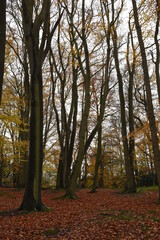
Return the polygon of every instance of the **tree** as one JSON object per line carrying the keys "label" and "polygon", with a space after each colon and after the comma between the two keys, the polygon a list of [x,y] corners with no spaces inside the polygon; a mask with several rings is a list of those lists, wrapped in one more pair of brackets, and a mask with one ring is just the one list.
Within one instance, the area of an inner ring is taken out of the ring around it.
{"label": "tree", "polygon": [[[55,45],[54,51],[50,50],[50,62],[51,74],[52,86],[53,106],[56,118],[58,138],[60,147],[60,154],[57,178],[56,188],[65,188],[68,184],[70,176],[71,169],[71,165],[73,160],[73,155],[77,125],[77,117],[78,95],[77,93],[78,89],[77,84],[78,72],[79,68],[76,63],[74,46],[73,39],[74,34],[73,25],[73,19],[75,11],[74,9],[75,7],[73,2],[72,5],[72,14],[67,14],[70,22],[71,21],[70,25],[67,21],[68,33],[68,37],[66,41],[66,32],[61,30],[61,25],[65,30],[65,22],[61,22],[58,28],[57,45],[57,50]],[[57,93],[57,84],[60,84],[60,91],[59,98]],[[53,69],[56,76],[54,81],[53,75]],[[67,6],[66,7],[66,11],[68,11]],[[71,62],[73,64],[68,64]],[[69,42],[69,46],[67,45]]]}
{"label": "tree", "polygon": [[159,68],[160,62],[160,49],[159,44],[158,40],[159,41],[158,37],[159,31],[160,13],[160,1],[158,0],[157,1],[157,9],[156,7],[157,13],[157,17],[155,31],[154,39],[156,47],[156,60],[154,61],[155,65],[155,71],[156,77],[157,89],[158,93],[159,103],[160,105],[160,72]]}
{"label": "tree", "polygon": [[30,1],[24,0],[22,2],[22,8],[23,26],[27,50],[29,58],[30,67],[31,85],[31,105],[30,128],[30,135],[29,156],[27,178],[24,196],[20,209],[24,209],[31,210],[35,209],[40,210],[45,209],[41,199],[41,186],[42,174],[43,152],[43,92],[42,69],[43,63],[45,59],[50,48],[51,40],[54,33],[59,23],[62,16],[62,12],[57,21],[52,29],[50,29],[50,14],[51,2],[50,0],[42,1],[41,6],[36,5],[35,1],[29,0]]}
{"label": "tree", "polygon": [[5,44],[6,38],[5,40],[6,36],[6,0],[2,0],[0,6],[0,102],[1,104],[2,93],[3,77],[4,73],[4,69],[5,53]]}
{"label": "tree", "polygon": [[[85,136],[87,129],[87,125],[90,107],[90,86],[91,74],[90,70],[89,53],[87,41],[86,31],[85,4],[85,0],[82,0],[82,33],[81,37],[84,50],[85,58],[85,70],[82,64],[82,61],[80,57],[80,54],[78,54],[78,59],[80,67],[84,80],[85,101],[84,110],[81,121],[79,133],[79,147],[77,156],[76,161],[74,164],[73,170],[68,187],[67,186],[66,196],[68,196],[72,198],[76,197],[75,193],[77,182],[77,180],[80,174],[81,168],[82,163],[85,152]],[[74,42],[76,45],[76,49],[79,53],[78,49],[78,46],[76,42]]]}
{"label": "tree", "polygon": [[148,110],[148,115],[149,123],[151,134],[152,146],[154,155],[155,167],[157,175],[158,181],[159,201],[160,199],[160,154],[158,138],[157,130],[154,112],[152,100],[151,88],[150,84],[150,80],[148,68],[146,53],[144,45],[144,43],[142,35],[141,27],[139,23],[138,13],[136,1],[134,0],[132,0],[133,9],[135,25],[137,33],[141,55],[142,61],[142,66],[144,77],[144,81],[146,89],[147,100]]}
{"label": "tree", "polygon": [[[121,113],[121,121],[122,137],[124,153],[125,164],[126,174],[126,191],[130,193],[136,191],[135,184],[134,174],[133,165],[133,160],[129,155],[129,150],[127,134],[126,112],[125,107],[125,102],[123,84],[123,80],[122,75],[120,69],[120,64],[118,54],[118,50],[117,39],[118,39],[116,27],[115,24],[115,22],[112,28],[112,36],[114,51],[115,66],[116,68],[117,76],[119,87],[120,109],[121,107],[120,115]],[[123,0],[122,1],[122,3],[121,8],[118,14],[114,19],[114,12],[113,14],[113,22],[117,19],[123,7]],[[114,1],[112,1],[112,10],[113,12],[115,11],[114,6]]]}
{"label": "tree", "polygon": [[[128,151],[129,155],[129,159],[132,171],[132,187],[131,187],[133,192],[136,191],[134,175],[134,168],[135,152],[135,148],[134,129],[134,118],[133,99],[133,95],[134,77],[135,72],[136,56],[136,52],[133,40],[133,36],[132,31],[130,24],[130,18],[129,21],[129,28],[130,32],[128,33],[127,50],[127,54],[126,58],[128,71],[129,77],[128,97],[129,116],[129,147]],[[133,53],[132,62],[131,64],[129,58],[129,53],[130,37],[131,39],[131,45]],[[128,188],[130,188],[129,186]]]}
{"label": "tree", "polygon": [[[102,124],[104,116],[106,104],[107,96],[109,92],[109,84],[110,72],[111,52],[111,42],[110,44],[111,36],[111,31],[112,23],[110,19],[110,15],[108,5],[108,3],[104,2],[103,1],[103,5],[101,2],[101,7],[103,23],[105,35],[107,51],[106,54],[105,66],[104,81],[102,81],[101,91],[100,98],[100,113],[96,113],[98,114],[97,121],[99,123],[98,134],[98,143],[96,159],[95,166],[95,170],[94,177],[93,181],[92,192],[95,192],[97,187],[98,181],[98,170],[100,163],[102,166],[102,151],[101,147],[102,143]],[[107,25],[105,22],[105,15],[107,19]],[[104,7],[104,11],[103,9]]]}
{"label": "tree", "polygon": [[[27,132],[27,128],[29,127],[30,99],[30,84],[29,69],[28,56],[26,46],[24,40],[25,40],[24,35],[22,23],[21,13],[19,11],[19,1],[11,1],[8,5],[9,20],[14,22],[14,24],[7,24],[7,30],[8,36],[7,40],[6,53],[11,52],[14,57],[10,64],[9,69],[11,69],[8,74],[13,80],[14,84],[11,88],[15,92],[11,94],[13,94],[17,97],[16,99],[18,102],[17,106],[18,110],[17,112],[21,120],[21,126],[19,126],[19,134],[18,138],[20,144],[24,142],[29,142],[29,128]],[[28,156],[28,147],[23,143],[20,148],[20,170],[18,174],[19,175],[17,184],[20,188],[25,186],[26,175]],[[12,83],[5,83],[9,85]],[[7,62],[8,58],[7,56],[6,60]]]}

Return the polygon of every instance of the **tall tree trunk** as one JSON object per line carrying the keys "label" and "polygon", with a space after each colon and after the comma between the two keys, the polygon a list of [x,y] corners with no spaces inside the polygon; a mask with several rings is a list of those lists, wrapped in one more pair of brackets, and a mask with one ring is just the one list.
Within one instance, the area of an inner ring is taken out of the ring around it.
{"label": "tall tree trunk", "polygon": [[[76,59],[75,58],[74,45],[73,41],[74,35],[73,20],[75,4],[73,0],[72,3],[72,10],[70,15],[69,16],[71,23],[69,26],[70,35],[70,51],[72,63],[72,93],[70,109],[69,114],[67,114],[66,107],[66,98],[65,93],[66,81],[66,77],[67,69],[64,65],[63,58],[62,60],[63,51],[60,47],[60,39],[61,29],[59,25],[58,37],[57,41],[60,64],[60,65],[62,69],[62,74],[58,69],[56,59],[55,61],[52,51],[51,54],[53,60],[53,64],[55,68],[56,72],[61,83],[61,116],[59,117],[57,109],[56,108],[55,103],[54,105],[54,109],[56,114],[57,126],[58,135],[62,154],[61,155],[61,159],[59,163],[59,169],[63,169],[62,171],[58,171],[57,178],[58,178],[63,179],[62,188],[66,188],[69,183],[73,153],[74,146],[75,142],[76,131],[77,125],[77,115],[78,99],[77,88],[78,68],[75,64]],[[59,118],[62,120],[61,121],[61,128],[60,130]],[[66,11],[68,11],[68,7],[66,5]],[[62,176],[59,176],[61,172]],[[57,179],[57,183],[60,181]],[[52,78],[53,80],[53,75]]]}
{"label": "tall tree trunk", "polygon": [[160,21],[160,1],[158,0],[157,1],[157,19],[156,23],[155,34],[154,38],[156,47],[156,54],[155,69],[156,78],[157,88],[159,103],[160,105],[160,48],[158,40],[159,29],[160,23],[159,25]]}
{"label": "tall tree trunk", "polygon": [[[78,57],[80,66],[84,80],[85,98],[85,104],[79,131],[79,148],[77,156],[70,179],[69,185],[67,186],[66,195],[67,196],[73,198],[77,197],[76,196],[75,192],[76,190],[77,180],[80,175],[82,162],[85,154],[85,138],[86,136],[88,119],[90,107],[90,83],[91,77],[90,68],[89,55],[87,42],[85,24],[86,26],[85,17],[85,0],[83,0],[82,3],[82,40],[84,49],[86,66],[86,71],[84,71],[80,57],[79,55]],[[77,49],[78,51],[78,47],[77,45]]]}
{"label": "tall tree trunk", "polygon": [[27,174],[28,153],[28,149],[27,144],[29,141],[29,124],[30,100],[30,89],[29,76],[29,72],[27,58],[27,52],[26,47],[25,45],[24,61],[23,65],[24,69],[24,102],[20,112],[21,116],[22,125],[21,128],[22,129],[19,134],[20,141],[25,142],[25,144],[20,151],[20,168],[19,186],[21,187],[25,187],[26,178]]}
{"label": "tall tree trunk", "polygon": [[[51,0],[46,0],[41,2],[41,9],[39,14],[36,14],[34,22],[33,23],[34,7],[35,1],[31,0],[22,0],[23,27],[25,36],[26,46],[29,58],[31,81],[31,104],[30,127],[30,135],[29,156],[27,177],[25,190],[23,200],[20,209],[24,209],[31,210],[35,209],[39,210],[43,210],[44,206],[41,199],[41,186],[42,174],[43,152],[43,95],[42,72],[42,66],[48,52],[50,48],[51,42],[52,37],[61,19],[63,12],[60,15],[53,28],[50,30],[50,12]],[[41,34],[41,38],[39,37]]]}
{"label": "tall tree trunk", "polygon": [[146,89],[147,100],[148,110],[148,115],[149,123],[151,134],[152,144],[153,152],[154,156],[155,168],[157,175],[158,181],[158,185],[159,199],[160,201],[160,154],[158,137],[156,123],[154,113],[151,90],[149,74],[148,68],[146,55],[143,38],[142,39],[142,34],[141,27],[139,23],[138,14],[137,5],[135,0],[132,0],[133,9],[135,22],[136,29],[139,43],[141,54],[142,62],[142,66],[144,77],[144,81]]}
{"label": "tall tree trunk", "polygon": [[73,168],[73,171],[71,175],[69,185],[67,186],[66,195],[72,198],[75,198],[76,196],[75,192],[76,190],[77,180],[80,175],[82,162],[84,157],[85,151],[85,138],[87,130],[87,125],[90,107],[90,73],[89,62],[89,58],[87,46],[86,45],[87,59],[87,72],[85,76],[85,106],[81,122],[79,134],[79,148],[77,158]]}
{"label": "tall tree trunk", "polygon": [[113,25],[113,31],[112,36],[114,48],[114,55],[115,63],[117,74],[118,81],[119,85],[119,96],[120,100],[121,118],[121,125],[122,137],[124,156],[125,161],[126,179],[126,185],[127,189],[125,190],[129,193],[132,193],[136,191],[135,186],[135,181],[134,177],[133,164],[130,160],[129,153],[128,140],[127,135],[126,116],[125,106],[125,102],[123,90],[123,81],[122,76],[120,71],[118,55],[117,38],[117,33],[115,28]]}
{"label": "tall tree trunk", "polygon": [[[132,171],[131,169],[132,175],[133,187],[134,191],[136,191],[136,187],[134,173],[134,163],[135,149],[134,124],[133,107],[133,89],[134,79],[133,81],[135,70],[135,64],[136,60],[135,51],[133,40],[132,31],[130,25],[130,21],[129,23],[130,32],[128,35],[127,52],[127,62],[129,77],[129,81],[128,96],[129,114],[129,135],[130,133],[129,140],[129,155],[130,165],[132,169]],[[132,64],[130,64],[129,59],[129,47],[130,37],[131,35],[131,40],[133,52],[133,57]]]}
{"label": "tall tree trunk", "polygon": [[[71,166],[73,158],[73,153],[75,140],[77,125],[77,120],[78,104],[78,100],[77,83],[78,73],[78,69],[76,69],[74,65],[75,57],[76,56],[72,55],[72,70],[73,76],[72,93],[72,105],[70,113],[68,120],[68,131],[71,131],[70,135],[69,132],[68,135],[70,136],[68,150],[67,161],[66,178],[66,187],[69,185],[71,172]],[[72,127],[72,131],[70,130],[71,126],[71,117],[73,113]],[[72,109],[73,107],[73,111]],[[72,44],[71,45],[72,47]]]}
{"label": "tall tree trunk", "polygon": [[5,50],[6,34],[6,0],[1,0],[0,5],[0,102],[1,104],[2,92],[3,79],[4,73],[4,68],[5,54]]}
{"label": "tall tree trunk", "polygon": [[28,167],[27,178],[26,186],[23,201],[21,205],[22,210],[23,209],[34,209],[41,210],[45,207],[44,206],[41,200],[41,182],[42,174],[43,152],[43,106],[42,83],[42,75],[41,71],[40,71],[35,72],[31,77],[31,92],[32,96],[31,101],[31,105],[30,128],[30,147]]}

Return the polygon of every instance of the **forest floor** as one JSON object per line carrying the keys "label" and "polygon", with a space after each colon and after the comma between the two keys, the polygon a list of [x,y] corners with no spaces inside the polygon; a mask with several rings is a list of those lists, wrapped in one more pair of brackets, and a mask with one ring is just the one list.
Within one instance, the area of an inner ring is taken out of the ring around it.
{"label": "forest floor", "polygon": [[13,210],[19,207],[23,196],[23,191],[14,189],[0,188],[0,240],[20,240],[18,239],[29,240],[62,239],[79,240],[83,239],[86,240],[99,240],[104,239],[108,240],[129,239],[134,239],[138,240],[143,239],[151,239],[156,240],[160,239],[160,204],[158,204],[158,195],[156,191],[147,191],[136,194],[121,194],[114,190],[109,190],[103,189],[99,190],[95,193],[89,193],[89,190],[82,190],[77,192],[78,200],[62,199],[58,197],[63,196],[64,192],[55,192],[51,190],[43,190],[42,193],[43,201],[51,210],[47,212],[41,212],[19,213]]}

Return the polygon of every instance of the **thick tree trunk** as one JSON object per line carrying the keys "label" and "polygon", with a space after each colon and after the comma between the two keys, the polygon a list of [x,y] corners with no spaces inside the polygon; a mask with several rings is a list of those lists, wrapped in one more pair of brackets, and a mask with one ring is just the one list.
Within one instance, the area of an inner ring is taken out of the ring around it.
{"label": "thick tree trunk", "polygon": [[[40,210],[45,209],[41,199],[41,185],[42,175],[43,153],[43,95],[42,72],[42,66],[50,47],[52,37],[62,17],[63,11],[60,15],[53,28],[50,30],[50,11],[51,1],[49,0],[41,1],[40,11],[39,14],[34,12],[35,6],[36,3],[32,0],[22,0],[23,27],[24,30],[26,47],[28,54],[30,67],[31,79],[31,104],[30,127],[30,140],[29,153],[28,170],[25,191],[23,200],[20,209],[26,209],[30,210],[35,209]],[[33,23],[33,14],[35,18]]]}
{"label": "thick tree trunk", "polygon": [[157,175],[158,181],[159,201],[160,199],[160,154],[158,137],[156,123],[154,113],[151,90],[149,74],[147,62],[146,54],[143,40],[142,35],[141,27],[139,23],[137,6],[135,0],[132,0],[134,16],[138,39],[140,48],[142,61],[142,65],[144,76],[144,82],[145,84],[147,97],[148,113],[149,124],[151,133],[152,145],[154,156],[155,167]]}
{"label": "thick tree trunk", "polygon": [[31,210],[35,209],[39,210],[43,210],[44,206],[41,200],[41,180],[42,174],[43,152],[43,106],[42,85],[42,75],[41,70],[40,72],[36,72],[33,76],[32,74],[31,83],[31,90],[32,94],[31,105],[30,128],[30,147],[28,167],[27,178],[26,186],[24,196],[24,198],[20,208],[23,209]]}

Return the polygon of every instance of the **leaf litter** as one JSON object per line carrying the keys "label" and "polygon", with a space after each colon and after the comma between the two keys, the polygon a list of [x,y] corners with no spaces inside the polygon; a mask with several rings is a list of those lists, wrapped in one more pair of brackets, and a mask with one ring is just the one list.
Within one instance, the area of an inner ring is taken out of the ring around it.
{"label": "leaf litter", "polygon": [[5,240],[17,240],[22,239],[26,240],[31,239],[39,240],[52,239],[90,240],[95,239],[96,240],[104,239],[108,240],[129,239],[160,239],[159,233],[160,231],[160,204],[158,204],[158,195],[155,191],[150,192],[146,192],[139,194],[118,194],[116,190],[99,189],[96,193],[90,194],[88,189],[84,189],[77,192],[78,200],[65,199],[59,198],[64,195],[64,192],[56,192],[52,190],[43,190],[42,193],[43,202],[50,208],[50,211],[44,212],[40,212],[24,213],[16,211],[22,201],[23,195],[23,190],[16,191],[15,189],[10,189],[0,188],[0,239]]}

